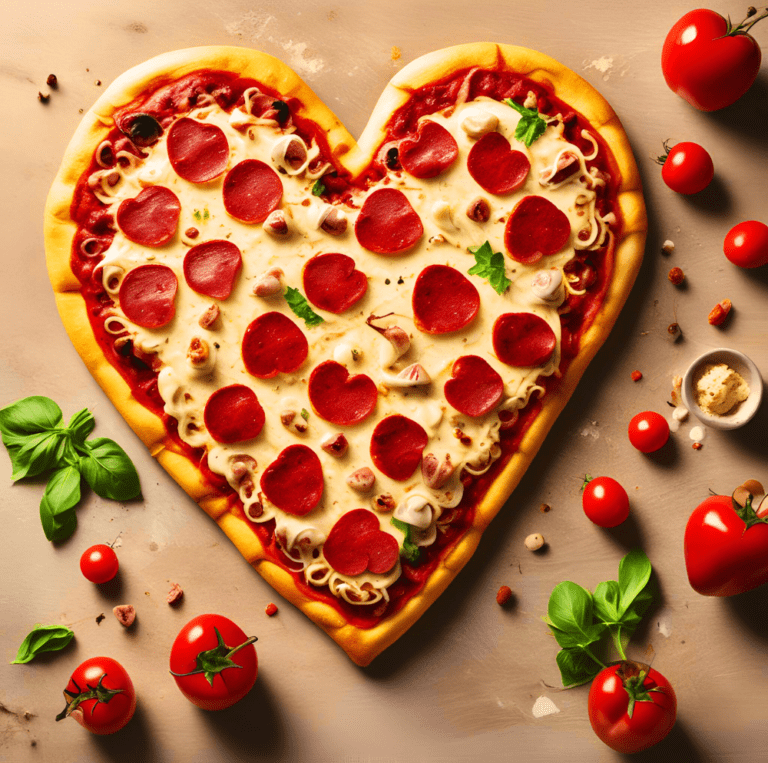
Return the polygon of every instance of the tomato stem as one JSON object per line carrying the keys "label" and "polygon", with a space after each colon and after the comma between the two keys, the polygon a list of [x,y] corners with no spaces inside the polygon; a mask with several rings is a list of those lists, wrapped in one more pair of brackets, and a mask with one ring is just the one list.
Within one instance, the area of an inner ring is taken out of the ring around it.
{"label": "tomato stem", "polygon": [[250,637],[242,643],[232,648],[227,646],[218,629],[213,627],[217,638],[217,646],[209,650],[201,651],[196,658],[196,668],[192,671],[180,674],[173,671],[168,671],[177,678],[199,674],[203,674],[208,683],[212,686],[215,675],[219,674],[226,669],[232,668],[239,669],[243,667],[230,659],[235,653],[258,640],[256,636]]}
{"label": "tomato stem", "polygon": [[751,6],[748,9],[746,17],[739,24],[734,26],[730,20],[730,16],[727,20],[727,25],[726,36],[747,35],[753,26],[761,20],[768,17],[768,8],[766,8],[758,15],[757,9]]}
{"label": "tomato stem", "polygon": [[59,721],[67,717],[75,710],[86,700],[95,699],[100,703],[107,704],[116,694],[123,693],[124,689],[108,689],[102,686],[102,682],[108,675],[105,673],[100,677],[96,687],[86,684],[87,691],[83,691],[74,680],[72,681],[77,691],[73,692],[65,689],[64,693],[67,698],[67,704],[64,709],[56,716],[55,720]]}

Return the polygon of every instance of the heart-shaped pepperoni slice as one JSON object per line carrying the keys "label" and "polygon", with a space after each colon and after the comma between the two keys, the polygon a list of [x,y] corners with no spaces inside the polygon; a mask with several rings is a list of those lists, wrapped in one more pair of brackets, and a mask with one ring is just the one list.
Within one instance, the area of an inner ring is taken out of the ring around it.
{"label": "heart-shaped pepperoni slice", "polygon": [[323,491],[323,473],[321,463],[317,455],[307,445],[295,444],[285,448],[271,464],[264,470],[260,482],[261,489],[270,502],[287,513],[298,516],[306,515],[319,504]]}
{"label": "heart-shaped pepperoni slice", "polygon": [[413,247],[423,235],[423,226],[418,214],[414,211],[405,195],[399,190],[392,188],[382,188],[374,191],[368,195],[358,215],[355,225],[355,234],[360,245],[372,252],[380,254],[400,254]]}
{"label": "heart-shaped pepperoni slice", "polygon": [[450,132],[437,122],[426,121],[421,124],[416,137],[403,139],[399,145],[399,156],[400,162],[405,170],[414,177],[422,179],[435,177],[451,166],[458,156],[458,146]]}
{"label": "heart-shaped pepperoni slice", "polygon": [[308,343],[303,333],[295,323],[281,313],[273,311],[260,316],[250,323],[244,334],[241,347],[242,358],[247,371],[253,376],[264,379],[271,378],[281,372],[288,373],[295,371],[302,365],[308,354]]}
{"label": "heart-shaped pepperoni slice", "polygon": [[468,170],[473,179],[487,192],[497,195],[509,194],[519,188],[525,181],[530,169],[530,162],[523,152],[512,149],[507,139],[498,132],[488,132],[472,146],[467,160]]}
{"label": "heart-shaped pepperoni slice", "polygon": [[412,296],[412,306],[415,322],[418,329],[428,334],[441,334],[459,331],[473,321],[477,314],[480,306],[480,299],[476,288],[464,275],[454,268],[444,265],[428,265],[417,277]]}
{"label": "heart-shaped pepperoni slice", "polygon": [[221,175],[226,168],[229,156],[229,145],[224,132],[216,125],[203,123],[184,116],[173,124],[168,134],[167,143],[168,157],[173,168],[180,177],[193,183],[201,183],[209,181]]}
{"label": "heart-shaped pepperoni slice", "polygon": [[370,377],[360,374],[351,377],[344,366],[331,359],[322,363],[313,370],[310,376],[308,387],[309,398],[313,408],[320,417],[327,421],[340,425],[353,425],[363,420],[372,413],[376,405],[378,393],[376,385]]}
{"label": "heart-shaped pepperoni slice", "polygon": [[143,189],[134,199],[125,199],[118,208],[116,218],[119,228],[129,240],[144,246],[159,247],[171,240],[175,234],[178,224],[181,208],[179,200],[172,190],[161,186],[151,186]]}
{"label": "heart-shaped pepperoni slice", "polygon": [[159,328],[170,322],[175,314],[175,297],[178,286],[176,275],[168,266],[157,264],[146,264],[137,267],[127,273],[121,282],[118,296],[120,305],[126,317],[135,324],[147,328]]}
{"label": "heart-shaped pepperoni slice", "polygon": [[551,358],[557,343],[555,333],[546,321],[532,313],[505,313],[498,317],[493,326],[493,347],[498,358],[509,366],[530,367],[543,365]]}
{"label": "heart-shaped pepperoni slice", "polygon": [[244,385],[234,384],[217,390],[211,395],[206,404],[204,412],[204,425],[213,439],[223,444],[239,442],[255,438],[261,431],[265,422],[265,413],[253,390]]}
{"label": "heart-shaped pepperoni slice", "polygon": [[364,273],[355,269],[355,261],[347,255],[336,253],[314,255],[304,266],[302,277],[307,299],[318,308],[337,314],[344,312],[357,302],[366,292],[369,283]]}
{"label": "heart-shaped pepperoni slice", "polygon": [[226,240],[213,240],[193,246],[185,255],[183,267],[185,279],[190,287],[196,292],[220,300],[227,299],[230,295],[242,264],[242,257],[239,248],[231,242]]}
{"label": "heart-shaped pepperoni slice", "polygon": [[402,415],[395,414],[382,419],[375,428],[371,438],[370,452],[374,465],[384,474],[392,479],[400,481],[408,479],[413,473],[421,460],[422,453],[429,440],[427,433],[418,423]]}
{"label": "heart-shaped pepperoni slice", "polygon": [[399,557],[399,544],[393,536],[381,530],[378,517],[371,511],[364,509],[355,509],[346,513],[334,524],[323,546],[323,553],[328,564],[339,573],[350,576],[362,574],[366,570],[374,574],[383,574],[389,572],[395,565]]}
{"label": "heart-shaped pepperoni slice", "polygon": [[498,372],[483,358],[473,355],[459,357],[454,363],[452,369],[452,378],[448,379],[443,387],[446,399],[451,406],[460,412],[473,417],[482,416],[494,408],[502,397],[504,386],[502,378]]}
{"label": "heart-shaped pepperoni slice", "polygon": [[268,164],[256,159],[246,159],[234,166],[226,175],[223,184],[223,200],[226,211],[234,218],[245,223],[262,223],[280,204],[283,192],[282,182],[276,172]]}
{"label": "heart-shaped pepperoni slice", "polygon": [[507,221],[505,229],[505,245],[512,258],[521,263],[530,264],[537,262],[544,256],[554,254],[564,247],[570,236],[571,229],[568,217],[549,200],[540,196],[526,196],[518,202]]}

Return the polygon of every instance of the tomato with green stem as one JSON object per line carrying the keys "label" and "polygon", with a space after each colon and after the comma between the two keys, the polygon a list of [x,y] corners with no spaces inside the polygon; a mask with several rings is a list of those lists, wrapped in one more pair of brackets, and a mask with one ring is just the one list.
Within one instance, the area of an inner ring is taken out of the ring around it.
{"label": "tomato with green stem", "polygon": [[258,638],[248,637],[231,619],[215,614],[203,614],[194,618],[183,627],[172,645],[170,659],[170,671],[182,693],[194,704],[206,710],[222,710],[235,704],[247,694],[255,683],[258,671],[257,655],[253,644]]}
{"label": "tomato with green stem", "polygon": [[680,194],[689,195],[701,192],[709,185],[714,176],[714,165],[710,154],[699,144],[692,142],[685,142],[679,143],[670,148],[666,140],[663,145],[665,153],[657,158],[657,162],[662,165],[661,175],[664,182],[672,190]]}
{"label": "tomato with green stem", "polygon": [[605,476],[594,478],[586,474],[582,488],[582,503],[585,514],[594,524],[604,528],[616,527],[628,518],[630,510],[629,499],[626,491],[620,483],[613,478]]}
{"label": "tomato with green stem", "polygon": [[113,579],[119,570],[119,561],[113,548],[105,544],[97,544],[87,549],[82,555],[80,561],[80,568],[83,575],[90,581],[97,584],[105,583]]}

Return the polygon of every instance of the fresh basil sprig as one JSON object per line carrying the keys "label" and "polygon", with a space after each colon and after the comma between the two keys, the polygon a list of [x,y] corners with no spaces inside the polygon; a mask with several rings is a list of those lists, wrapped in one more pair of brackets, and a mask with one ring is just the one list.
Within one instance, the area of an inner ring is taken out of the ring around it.
{"label": "fresh basil sprig", "polygon": [[617,581],[611,580],[600,583],[593,594],[575,583],[568,581],[558,584],[553,590],[549,600],[547,616],[543,618],[551,630],[561,649],[556,658],[564,686],[573,686],[585,683],[595,677],[605,665],[601,659],[606,634],[610,636],[621,659],[626,661],[625,646],[654,598],[648,587],[652,571],[650,562],[642,550],[634,549],[620,561]]}
{"label": "fresh basil sprig", "polygon": [[504,103],[518,112],[521,116],[515,130],[515,138],[528,147],[545,132],[547,124],[545,120],[541,117],[537,109],[530,109],[523,106],[510,99],[505,99]]}
{"label": "fresh basil sprig", "polygon": [[499,294],[503,294],[512,283],[506,276],[504,255],[500,252],[493,252],[490,242],[486,241],[480,246],[467,248],[475,257],[476,264],[468,270],[468,274],[480,276],[487,279],[494,290]]}
{"label": "fresh basil sprig", "polygon": [[413,526],[403,521],[392,517],[390,522],[394,526],[404,534],[404,539],[400,551],[400,555],[409,562],[413,564],[418,562],[421,555],[421,548],[413,542],[411,537]]}
{"label": "fresh basil sprig", "polygon": [[10,456],[13,469],[11,477],[13,481],[50,471],[50,476],[40,504],[41,521],[47,540],[62,541],[74,533],[77,523],[74,509],[81,499],[81,477],[99,496],[115,500],[128,500],[141,495],[138,475],[131,460],[119,445],[107,438],[87,439],[95,427],[95,419],[87,408],[72,415],[68,426],[64,426],[62,413],[58,405],[47,397],[33,396],[18,401],[0,410],[0,434]]}
{"label": "fresh basil sprig", "polygon": [[20,646],[16,658],[9,664],[24,664],[29,662],[40,653],[61,650],[68,645],[74,636],[74,632],[65,626],[55,625],[44,626],[37,624],[33,630],[28,634]]}
{"label": "fresh basil sprig", "polygon": [[304,320],[306,326],[311,326],[319,325],[324,322],[323,318],[312,310],[308,302],[298,289],[287,286],[285,294],[285,299],[292,311],[300,318]]}

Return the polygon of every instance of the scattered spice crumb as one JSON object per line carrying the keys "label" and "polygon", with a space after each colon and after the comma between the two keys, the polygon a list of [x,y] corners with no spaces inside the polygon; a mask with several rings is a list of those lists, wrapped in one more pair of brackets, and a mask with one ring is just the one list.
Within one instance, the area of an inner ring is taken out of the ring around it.
{"label": "scattered spice crumb", "polygon": [[535,533],[527,536],[524,542],[527,549],[531,551],[536,551],[540,549],[544,546],[545,541],[543,536],[539,533]]}
{"label": "scattered spice crumb", "polygon": [[550,511],[551,511],[552,507],[548,504],[546,503],[542,503],[539,508],[539,509],[542,513],[546,513]]}
{"label": "scattered spice crumb", "polygon": [[681,330],[678,323],[673,323],[668,326],[667,331],[668,336],[670,340],[674,342],[678,340],[682,334]]}
{"label": "scattered spice crumb", "polygon": [[668,280],[675,285],[681,285],[685,279],[685,275],[681,268],[675,267],[670,270],[668,274]]}
{"label": "scattered spice crumb", "polygon": [[85,111],[83,110],[85,109],[81,108],[77,111],[82,114]]}
{"label": "scattered spice crumb", "polygon": [[265,609],[265,613],[270,617],[274,616],[278,611],[278,607],[273,603],[269,603]]}
{"label": "scattered spice crumb", "polygon": [[94,84],[97,86],[101,86],[102,83],[101,80],[97,79]]}
{"label": "scattered spice crumb", "polygon": [[131,605],[119,605],[113,608],[113,613],[122,626],[129,627],[134,623],[136,616],[135,608]]}
{"label": "scattered spice crumb", "polygon": [[671,254],[675,248],[675,243],[670,240],[665,240],[663,244],[661,249],[663,253],[667,254]]}
{"label": "scattered spice crumb", "polygon": [[46,82],[48,86],[53,88],[57,87],[58,83],[58,81],[56,75],[52,73],[48,75]]}
{"label": "scattered spice crumb", "polygon": [[396,284],[400,285],[404,284],[404,279],[401,277],[400,276]]}
{"label": "scattered spice crumb", "polygon": [[96,624],[99,625],[105,619],[105,615],[103,612],[96,617]]}
{"label": "scattered spice crumb", "polygon": [[732,302],[728,299],[722,299],[710,312],[708,318],[709,325],[718,326],[723,324],[732,309]]}
{"label": "scattered spice crumb", "polygon": [[638,370],[634,370],[631,374],[631,378],[635,383],[643,378],[643,374]]}
{"label": "scattered spice crumb", "polygon": [[703,447],[701,442],[695,442],[692,444],[692,448],[695,450],[699,450]]}
{"label": "scattered spice crumb", "polygon": [[166,599],[168,604],[172,606],[180,602],[183,597],[184,593],[183,589],[181,588],[179,584],[174,582],[175,583],[171,583],[171,587]]}
{"label": "scattered spice crumb", "polygon": [[503,606],[507,604],[512,597],[512,591],[510,587],[503,584],[499,589],[496,596],[496,600],[498,605]]}
{"label": "scattered spice crumb", "polygon": [[392,46],[391,51],[391,61],[395,61],[401,58],[401,51],[398,46]]}
{"label": "scattered spice crumb", "polygon": [[38,95],[38,100],[43,103],[48,103],[50,96],[49,94],[45,94],[39,90]]}

